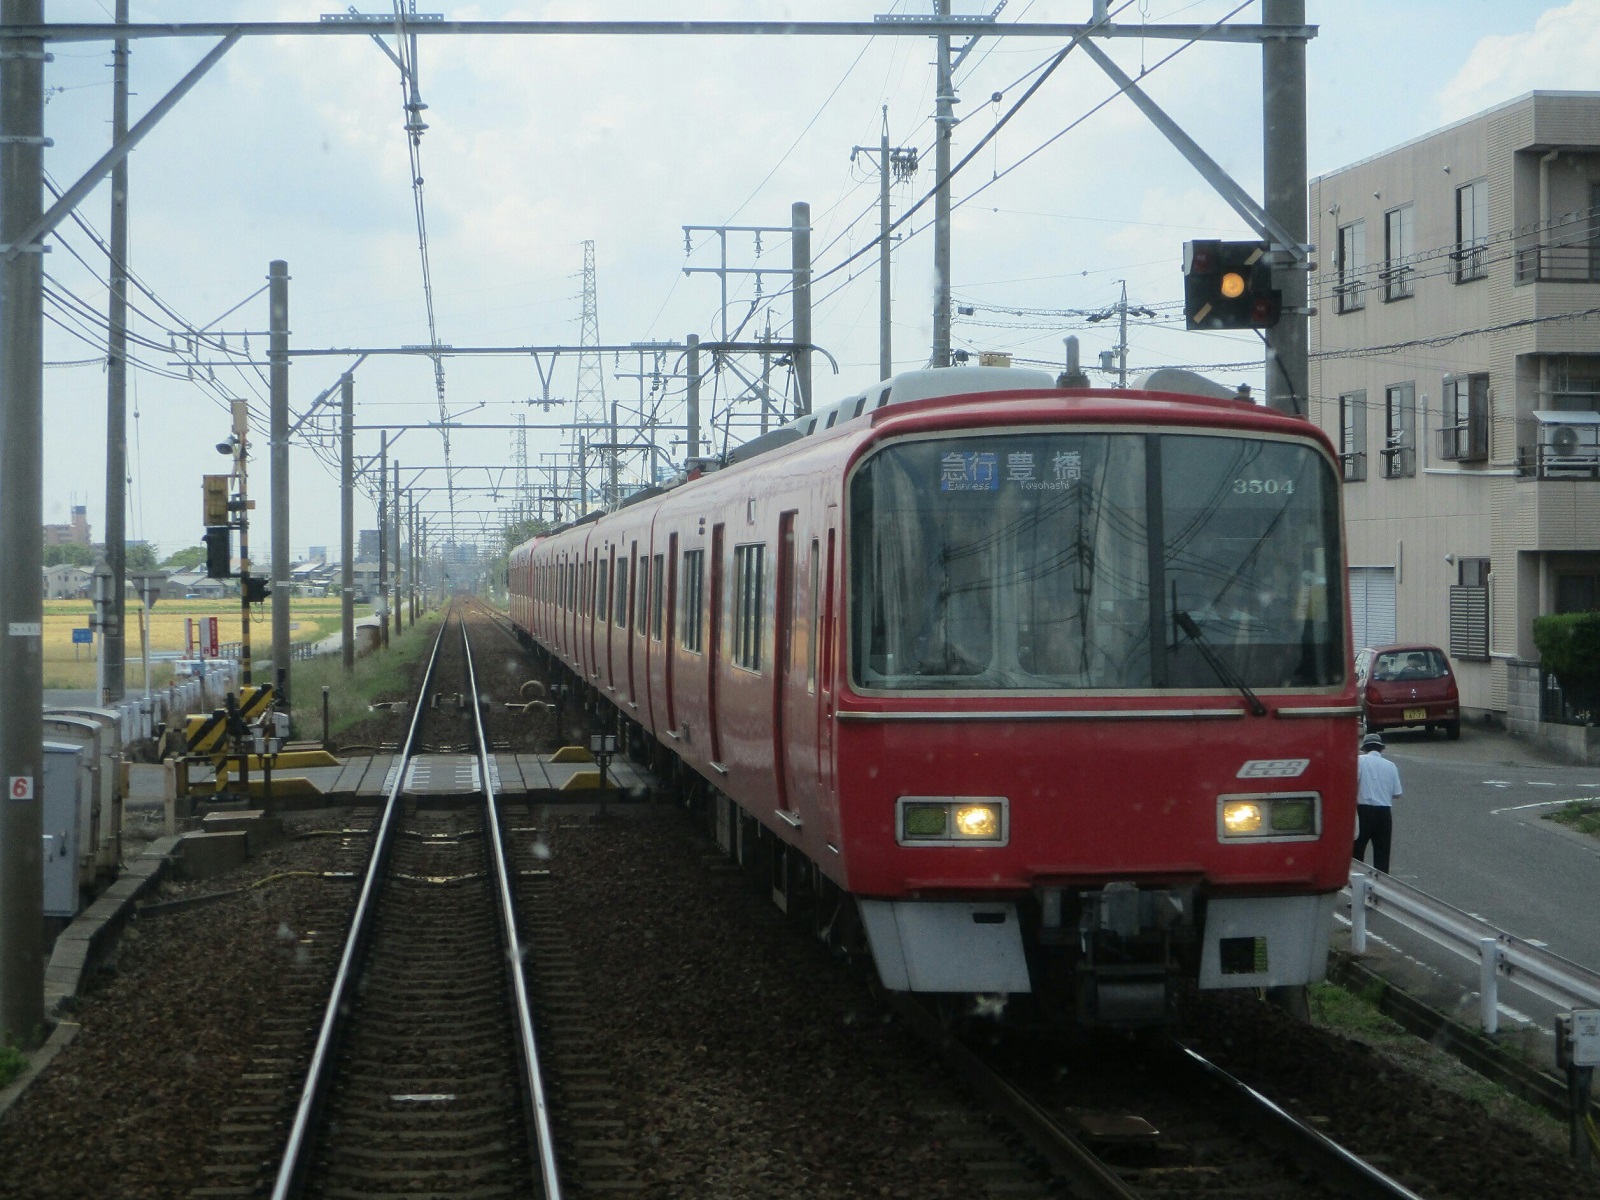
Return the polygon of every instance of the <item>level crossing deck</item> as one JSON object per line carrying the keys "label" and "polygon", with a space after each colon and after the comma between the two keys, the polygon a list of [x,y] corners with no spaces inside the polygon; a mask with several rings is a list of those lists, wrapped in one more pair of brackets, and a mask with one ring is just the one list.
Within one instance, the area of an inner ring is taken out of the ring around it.
{"label": "level crossing deck", "polygon": [[[275,808],[368,801],[384,797],[394,784],[400,756],[380,753],[344,756],[338,765],[292,767],[273,772]],[[552,755],[501,752],[489,756],[490,780],[498,797],[524,802],[551,802],[601,799],[599,764],[587,761],[552,761]],[[475,755],[449,753],[414,755],[401,789],[407,795],[472,795],[481,791],[480,769]],[[656,781],[640,767],[618,756],[606,765],[604,799],[648,795]],[[190,778],[197,798],[205,799],[210,783],[211,771],[201,767]],[[260,797],[261,772],[255,771],[250,781],[252,792]]]}

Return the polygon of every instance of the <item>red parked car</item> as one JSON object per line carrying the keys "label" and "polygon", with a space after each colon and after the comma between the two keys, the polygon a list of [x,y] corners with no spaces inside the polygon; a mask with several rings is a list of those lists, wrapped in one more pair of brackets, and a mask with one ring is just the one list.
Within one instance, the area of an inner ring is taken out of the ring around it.
{"label": "red parked car", "polygon": [[1356,670],[1368,731],[1404,726],[1425,726],[1429,731],[1442,728],[1451,741],[1460,737],[1460,715],[1458,687],[1445,652],[1434,645],[1395,645],[1363,649],[1356,658]]}

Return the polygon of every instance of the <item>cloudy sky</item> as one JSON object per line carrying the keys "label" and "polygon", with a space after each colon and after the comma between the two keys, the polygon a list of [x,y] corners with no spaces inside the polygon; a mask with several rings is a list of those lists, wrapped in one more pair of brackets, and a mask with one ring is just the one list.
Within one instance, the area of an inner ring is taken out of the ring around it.
{"label": "cloudy sky", "polygon": [[[892,145],[917,148],[924,166],[892,193],[896,216],[932,187],[933,42],[927,38],[422,38],[418,75],[428,128],[419,145],[437,338],[452,347],[578,344],[584,241],[595,243],[600,341],[611,344],[720,335],[718,280],[682,269],[717,264],[717,239],[684,225],[788,226],[794,200],[811,204],[817,287],[813,337],[840,365],[815,364],[818,405],[874,382],[878,373],[876,252],[833,271],[877,236],[877,170],[851,147],[877,144],[885,106]],[[227,433],[226,396],[246,397],[260,416],[256,546],[266,546],[266,296],[261,294],[270,260],[289,262],[291,344],[296,350],[419,345],[430,341],[398,70],[366,37],[242,40],[131,155],[131,267],[146,291],[134,291],[128,533],[172,552],[200,538],[200,475],[223,466],[212,446]],[[1065,333],[1078,334],[1088,366],[1116,341],[1115,321],[1089,322],[1121,297],[1157,313],[1130,327],[1129,369],[1210,364],[1221,381],[1261,383],[1256,337],[1182,332],[1181,243],[1248,232],[1126,100],[1086,56],[1072,54],[956,179],[952,261],[956,347],[1057,366]],[[1318,175],[1530,90],[1592,88],[1600,78],[1600,0],[1308,0],[1310,171]],[[104,524],[104,326],[108,187],[101,186],[59,230],[47,262],[45,516],[63,522],[73,502],[87,504],[97,538]],[[1203,145],[1240,183],[1260,195],[1260,51],[1251,45],[1191,45],[1151,39],[1101,43]],[[465,423],[527,424],[532,471],[562,455],[580,381],[574,356],[554,364],[547,411],[533,360],[518,356],[445,359],[444,405]],[[527,0],[523,3],[422,1],[418,9],[456,19],[870,19],[876,12],[930,12],[932,0]],[[62,43],[47,71],[46,170],[64,188],[108,147],[111,97],[109,44]],[[1064,42],[985,38],[958,71],[957,158],[982,139]],[[457,534],[468,539],[515,499],[514,432],[457,430],[451,438]],[[898,370],[924,366],[930,350],[933,285],[930,205],[909,220],[894,255],[894,361]],[[427,358],[372,357],[355,373],[359,426],[438,422],[440,402]],[[297,442],[292,452],[292,549],[338,545],[338,494],[329,451]],[[312,20],[344,6],[303,0],[132,0],[133,21]],[[640,384],[637,357],[605,358],[599,380],[631,432],[653,413],[665,447],[681,414],[682,379]],[[207,39],[154,39],[132,44],[133,120],[211,47]],[[438,430],[411,428],[393,450],[438,530],[451,525],[443,471]],[[1232,0],[1112,0],[1119,22],[1259,21],[1260,5]],[[298,415],[355,360],[338,356],[295,359],[290,407]],[[757,304],[752,276],[731,280],[732,320],[788,335],[786,301]],[[787,267],[787,236],[728,235],[730,266]],[[999,21],[1086,21],[1092,0],[1010,0]],[[45,0],[47,21],[108,21],[113,0]],[[739,384],[730,374],[705,381],[705,409],[719,419]],[[994,11],[990,0],[954,0],[957,14]],[[360,432],[358,455],[376,453],[378,432]],[[189,344],[188,328],[226,338]],[[765,297],[783,291],[776,274],[763,279]],[[357,527],[374,523],[363,497]]]}

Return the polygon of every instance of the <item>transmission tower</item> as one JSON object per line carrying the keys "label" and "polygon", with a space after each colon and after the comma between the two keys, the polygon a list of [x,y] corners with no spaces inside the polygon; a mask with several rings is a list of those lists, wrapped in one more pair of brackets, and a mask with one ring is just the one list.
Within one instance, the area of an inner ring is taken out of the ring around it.
{"label": "transmission tower", "polygon": [[517,417],[517,429],[514,435],[513,450],[513,464],[516,475],[516,501],[515,505],[516,519],[520,522],[528,520],[532,514],[532,506],[527,454],[526,415],[519,413]]}
{"label": "transmission tower", "polygon": [[[590,463],[604,471],[600,476],[606,482],[598,489],[604,502],[614,502],[618,497],[617,459],[615,422],[605,395],[602,353],[580,349],[573,425],[574,451],[579,461],[580,476],[585,482],[581,502],[585,508],[596,490],[587,485]],[[597,347],[600,343],[598,319],[594,241],[587,240],[582,243],[584,256],[580,347]],[[591,443],[599,443],[594,450],[588,448]]]}

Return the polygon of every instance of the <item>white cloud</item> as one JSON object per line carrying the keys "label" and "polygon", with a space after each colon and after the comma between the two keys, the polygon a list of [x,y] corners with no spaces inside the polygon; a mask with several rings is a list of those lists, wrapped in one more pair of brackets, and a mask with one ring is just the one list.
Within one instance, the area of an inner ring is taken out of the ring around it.
{"label": "white cloud", "polygon": [[1573,0],[1570,4],[1544,12],[1530,31],[1481,38],[1457,74],[1442,88],[1439,98],[1440,121],[1447,124],[1532,90],[1592,90],[1600,79],[1600,0]]}

